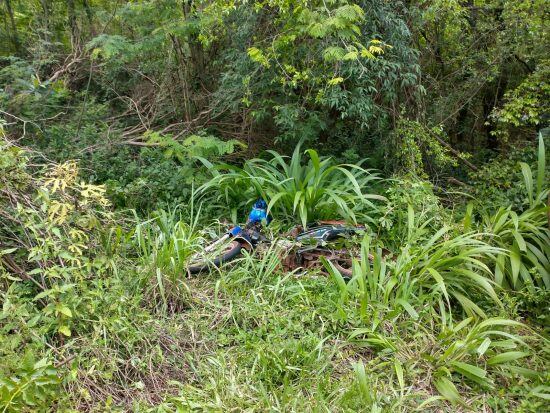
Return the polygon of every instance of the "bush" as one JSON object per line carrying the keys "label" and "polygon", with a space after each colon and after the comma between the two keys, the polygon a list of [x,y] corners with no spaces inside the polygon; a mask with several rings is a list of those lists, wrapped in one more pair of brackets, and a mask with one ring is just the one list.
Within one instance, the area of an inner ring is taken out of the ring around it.
{"label": "bush", "polygon": [[291,157],[283,156],[274,151],[268,151],[271,158],[267,160],[257,158],[246,161],[243,168],[227,165],[220,165],[215,168],[213,178],[199,189],[203,192],[213,191],[218,193],[217,199],[231,208],[232,216],[236,219],[236,211],[255,198],[260,197],[267,201],[269,211],[277,217],[293,222],[300,222],[305,228],[309,222],[321,219],[333,219],[337,217],[353,222],[363,219],[373,221],[370,216],[377,208],[372,201],[386,199],[378,195],[366,193],[368,189],[373,187],[374,182],[380,179],[376,173],[357,164],[335,164],[332,158],[320,157],[316,151],[312,149],[301,152],[301,146],[297,145]]}
{"label": "bush", "polygon": [[[480,167],[478,171],[470,173],[470,178],[472,186],[468,188],[468,192],[476,199],[482,200],[482,205],[484,209],[491,210],[498,209],[499,207],[511,204],[514,210],[519,211],[523,211],[529,204],[526,188],[521,168],[518,168],[519,161],[527,164],[532,168],[536,168],[538,156],[538,148],[531,144],[523,147],[512,148],[484,164]],[[550,163],[546,163],[545,168],[546,176],[550,176]],[[549,156],[546,152],[545,156],[548,160]],[[544,147],[549,148],[548,143]],[[548,148],[544,150],[548,152]]]}
{"label": "bush", "polygon": [[[491,242],[504,250],[506,254],[498,257],[495,264],[495,280],[499,285],[516,290],[520,290],[525,287],[533,291],[535,286],[550,289],[550,223],[548,214],[550,206],[547,202],[549,194],[548,182],[545,178],[546,172],[546,157],[544,139],[540,135],[536,170],[535,174],[527,163],[520,163],[523,179],[523,186],[526,207],[519,213],[514,210],[512,205],[507,208],[501,207],[493,214],[485,212],[483,219],[484,230],[490,234]],[[467,213],[467,220],[472,219]]]}
{"label": "bush", "polygon": [[[451,217],[449,213],[443,206],[440,199],[435,195],[433,184],[412,174],[407,175],[399,176],[387,180],[384,194],[388,200],[381,209],[378,221],[378,236],[393,247],[397,248],[410,240],[413,235],[418,239],[427,239],[437,232],[440,228],[448,223]],[[413,221],[411,227],[411,214],[414,214]]]}

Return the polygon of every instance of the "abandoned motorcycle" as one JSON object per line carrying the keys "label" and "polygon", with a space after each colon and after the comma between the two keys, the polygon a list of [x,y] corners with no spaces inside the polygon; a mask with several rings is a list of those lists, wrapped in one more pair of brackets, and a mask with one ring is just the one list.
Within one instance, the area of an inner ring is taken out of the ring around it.
{"label": "abandoned motorcycle", "polygon": [[[292,243],[278,241],[286,252],[281,259],[283,266],[291,270],[299,268],[321,268],[321,257],[325,257],[338,269],[344,278],[351,278],[352,273],[351,269],[352,255],[351,251],[337,241],[362,232],[366,228],[359,226],[350,226],[338,221],[321,221],[303,230],[296,228],[292,231],[294,235]],[[253,206],[249,214],[245,227],[235,226],[222,236],[205,247],[191,258],[187,271],[191,275],[209,271],[235,259],[241,254],[242,250],[252,251],[262,244],[269,244],[273,243],[263,233],[263,227],[270,222],[271,218],[268,214],[266,201],[259,199]]]}

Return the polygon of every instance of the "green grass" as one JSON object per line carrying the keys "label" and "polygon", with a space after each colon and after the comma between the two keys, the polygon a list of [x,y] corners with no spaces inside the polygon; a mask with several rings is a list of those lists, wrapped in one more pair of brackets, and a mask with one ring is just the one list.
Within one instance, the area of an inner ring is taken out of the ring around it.
{"label": "green grass", "polygon": [[[366,342],[364,335],[350,334],[371,321],[361,318],[351,300],[345,307],[350,316],[344,319],[338,313],[340,293],[336,283],[322,275],[282,274],[271,265],[272,258],[269,254],[252,270],[249,259],[245,257],[242,264],[222,273],[188,280],[191,294],[187,311],[152,320],[143,313],[108,321],[106,334],[98,327],[80,343],[88,348],[80,357],[95,360],[96,371],[79,369],[79,380],[69,380],[72,406],[104,406],[107,393],[117,408],[141,411],[186,411],[193,408],[210,411],[409,411],[425,402],[427,411],[451,411],[451,405],[441,397],[434,384],[443,377],[449,381],[456,372],[446,358],[466,362],[478,360],[475,350],[487,335],[476,335],[476,330],[499,330],[474,323],[462,323],[438,333],[429,312],[421,312],[419,321],[401,316],[384,322],[378,334]],[[491,370],[487,375],[495,384],[484,390],[474,382],[454,377],[462,402],[476,412],[505,400],[510,410],[529,400],[535,412],[542,400],[533,395],[522,401],[514,395],[505,378]],[[527,357],[524,362],[536,369],[541,367],[537,358]],[[465,348],[455,348],[462,341],[467,344]],[[498,397],[493,394],[492,388],[499,388]]]}
{"label": "green grass", "polygon": [[[549,339],[543,311],[536,310],[548,292],[544,284],[508,285],[497,277],[500,257],[510,257],[511,242],[539,245],[546,235],[546,221],[540,218],[547,212],[538,200],[521,213],[497,211],[493,226],[477,220],[471,205],[462,220],[454,220],[452,210],[436,217],[440,206],[430,209],[433,219],[413,202],[425,192],[409,197],[396,234],[366,229],[363,240],[348,239],[353,251],[359,251],[353,262],[353,279],[347,283],[328,261],[322,269],[287,272],[281,265],[281,249],[276,245],[249,253],[211,273],[189,278],[184,271],[192,255],[223,229],[221,223],[201,214],[194,204],[167,212],[158,211],[145,220],[110,215],[104,226],[89,232],[90,246],[80,260],[87,265],[66,265],[70,248],[42,262],[49,272],[50,287],[41,292],[38,275],[32,283],[1,266],[0,359],[0,402],[5,411],[35,410],[82,411],[136,411],[140,412],[193,411],[323,411],[338,412],[361,411],[387,412],[432,411],[541,411],[549,396]],[[522,266],[536,281],[545,274],[539,271],[546,262],[535,253],[522,255]],[[284,218],[268,227],[273,237],[282,236],[289,224]],[[38,252],[51,254],[45,241],[53,236],[33,238]],[[81,221],[62,224],[68,233]],[[1,257],[14,253],[14,249],[0,250]]]}
{"label": "green grass", "polygon": [[[261,255],[246,255],[237,263],[225,267],[218,273],[186,279],[185,306],[169,313],[158,306],[135,272],[120,269],[107,283],[98,279],[91,289],[93,296],[86,320],[81,320],[73,338],[60,347],[58,357],[71,360],[57,369],[64,379],[58,401],[60,409],[163,412],[168,411],[362,411],[407,412],[420,408],[427,411],[481,411],[491,409],[537,411],[544,405],[546,372],[545,341],[518,323],[492,318],[487,320],[451,318],[448,312],[442,320],[437,303],[442,291],[428,292],[424,302],[410,299],[417,315],[413,317],[396,302],[384,301],[385,291],[370,291],[387,285],[395,270],[390,263],[384,273],[381,257],[376,258],[370,273],[361,272],[369,283],[374,272],[379,275],[377,282],[347,291],[345,300],[338,279],[316,272],[285,273],[279,266],[278,250],[272,249]],[[369,301],[364,303],[363,298],[367,291]]]}
{"label": "green grass", "polygon": [[[399,265],[377,252],[372,265],[362,257],[355,265],[355,281],[343,286],[335,273],[331,276],[318,272],[284,272],[280,266],[279,251],[273,246],[261,254],[245,255],[237,263],[223,267],[219,272],[186,279],[185,307],[169,313],[157,306],[141,306],[156,298],[128,273],[122,272],[107,285],[97,284],[96,296],[101,298],[91,316],[88,330],[79,331],[77,338],[67,344],[67,354],[78,348],[77,358],[67,368],[61,405],[84,410],[143,411],[302,411],[370,411],[405,412],[420,408],[429,411],[480,411],[498,407],[505,410],[536,411],[543,405],[546,357],[543,349],[547,343],[520,323],[496,317],[498,309],[488,319],[452,317],[438,306],[443,292],[419,286],[405,294],[410,285],[396,285],[392,280]],[[372,250],[366,237],[362,246],[364,254]],[[394,287],[402,293],[390,299]],[[402,304],[406,299],[410,301],[411,310]]]}
{"label": "green grass", "polygon": [[202,161],[212,170],[213,178],[200,188],[201,192],[217,194],[216,198],[223,204],[233,207],[232,213],[235,219],[237,208],[242,208],[257,196],[268,201],[268,210],[280,219],[287,219],[291,222],[301,223],[305,228],[307,223],[320,219],[333,219],[337,217],[356,223],[358,219],[372,221],[371,215],[378,209],[373,200],[384,201],[384,197],[368,192],[380,178],[373,170],[364,168],[359,164],[336,164],[333,158],[320,156],[313,148],[302,151],[300,143],[295,149],[291,157],[284,156],[274,151],[267,151],[268,159],[255,158],[246,161],[242,168],[225,164],[214,167],[207,161]]}

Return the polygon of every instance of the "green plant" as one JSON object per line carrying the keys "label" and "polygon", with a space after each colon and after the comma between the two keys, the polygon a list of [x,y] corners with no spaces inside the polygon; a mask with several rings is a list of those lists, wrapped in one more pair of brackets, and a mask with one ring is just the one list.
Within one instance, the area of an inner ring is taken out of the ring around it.
{"label": "green plant", "polygon": [[[514,373],[524,375],[529,377],[538,376],[537,372],[521,366],[514,362],[529,356],[528,346],[517,332],[507,330],[511,328],[518,330],[525,327],[520,323],[512,320],[497,318],[492,318],[476,323],[471,317],[463,320],[450,328],[444,328],[442,332],[437,338],[439,342],[429,356],[429,360],[433,363],[434,370],[433,382],[441,396],[454,404],[464,404],[464,401],[453,382],[453,377],[460,376],[464,379],[477,384],[485,388],[494,388],[495,384],[491,378],[490,371],[497,374]],[[429,403],[432,399],[423,403]]]}
{"label": "green plant", "polygon": [[453,150],[447,142],[448,139],[442,126],[428,127],[417,121],[401,118],[392,134],[394,142],[393,147],[392,161],[395,169],[404,171],[409,174],[413,174],[424,177],[428,176],[426,172],[430,169],[441,169],[445,167],[454,166],[458,165],[458,159],[465,159],[467,155]]}
{"label": "green plant", "polygon": [[[518,163],[522,162],[537,168],[538,148],[530,142],[528,144],[512,148],[481,165],[477,171],[472,171],[469,175],[471,186],[464,189],[476,199],[482,201],[481,206],[487,210],[495,210],[502,206],[512,205],[512,208],[516,211],[523,211],[529,207],[529,201],[521,167],[518,167]],[[546,164],[546,174],[550,174],[550,165]]]}
{"label": "green plant", "polygon": [[491,279],[493,274],[484,261],[494,261],[497,255],[503,252],[497,248],[492,246],[481,240],[483,234],[473,233],[468,233],[460,235],[453,234],[448,227],[443,227],[427,241],[416,245],[406,245],[396,259],[394,270],[401,275],[416,279],[418,284],[417,288],[424,288],[429,290],[436,291],[442,295],[440,300],[445,302],[448,308],[451,309],[451,298],[457,301],[464,310],[470,315],[476,314],[485,318],[485,313],[474,301],[469,298],[474,291],[481,293],[489,300],[501,306],[501,302],[495,290],[495,284]]}
{"label": "green plant", "polygon": [[430,182],[411,174],[385,180],[384,194],[389,201],[382,206],[378,220],[377,231],[378,237],[383,239],[389,248],[398,248],[410,241],[413,234],[417,242],[422,239],[427,240],[451,219],[449,212],[442,204],[441,200],[434,192],[434,185]]}
{"label": "green plant", "polygon": [[[547,0],[405,1],[292,0],[120,1],[0,0],[0,207],[0,411],[206,411],[371,412],[451,411],[546,412],[550,379],[547,331],[548,298],[547,179],[536,165],[535,130],[548,133],[549,87]],[[333,216],[370,225],[361,246],[352,238],[340,243],[357,255],[352,265],[353,279],[346,283],[328,262],[329,275],[311,268],[286,271],[277,245],[263,246],[206,275],[184,277],[188,258],[221,232],[223,213],[230,209],[233,221],[258,196],[268,196],[275,220],[267,228],[272,238],[285,237],[289,224]],[[454,187],[471,193],[483,206],[467,205],[463,223],[455,219],[463,210],[462,199]],[[193,191],[212,175],[217,176],[202,200],[199,216]],[[290,155],[299,141],[305,149],[288,158],[272,153],[244,164],[247,158],[269,148]],[[369,165],[399,176],[391,180],[366,179],[375,175],[360,160],[369,157]],[[384,205],[364,196],[370,192],[388,197]],[[223,161],[233,166],[212,166]]]}
{"label": "green plant", "polygon": [[149,131],[143,134],[149,144],[160,146],[164,151],[163,153],[166,158],[177,158],[181,163],[185,163],[189,158],[196,157],[201,157],[206,158],[216,156],[220,156],[233,153],[237,147],[243,148],[247,146],[241,142],[233,139],[228,141],[223,141],[212,135],[207,135],[204,133],[200,133],[188,136],[180,142],[169,135],[163,135],[157,132]]}
{"label": "green plant", "polygon": [[136,225],[134,232],[134,238],[137,251],[141,260],[143,277],[150,296],[150,302],[153,307],[160,307],[163,312],[169,311],[174,312],[186,305],[186,299],[188,292],[188,288],[184,280],[187,265],[190,258],[204,243],[204,238],[198,231],[198,224],[200,217],[200,206],[195,212],[193,202],[188,206],[191,212],[190,223],[184,222],[178,214],[178,208],[168,211],[161,210],[153,213],[151,218]]}
{"label": "green plant", "polygon": [[550,289],[550,231],[547,227],[547,207],[540,206],[530,209],[518,215],[510,208],[501,208],[493,215],[484,217],[484,224],[491,237],[491,242],[507,252],[497,257],[494,268],[495,281],[498,285],[516,290],[526,287],[533,291],[534,286]]}
{"label": "green plant", "polygon": [[511,89],[506,92],[504,97],[502,106],[494,108],[490,116],[496,127],[492,133],[502,139],[506,141],[510,139],[510,129],[522,127],[537,126],[544,123],[543,119],[550,109],[549,103],[550,95],[550,86],[548,83],[548,78],[550,74],[550,60],[546,59],[542,59],[536,66],[536,67],[515,89]]}
{"label": "green plant", "polygon": [[414,287],[415,282],[408,275],[404,277],[395,271],[391,261],[384,257],[381,248],[371,248],[371,241],[369,235],[365,235],[361,243],[360,254],[359,258],[352,260],[352,279],[346,282],[336,267],[328,260],[322,257],[322,261],[326,269],[337,284],[340,295],[338,303],[338,310],[341,317],[345,319],[350,316],[348,307],[349,303],[358,300],[357,314],[362,321],[371,325],[370,329],[376,330],[383,320],[395,318],[404,310],[408,312],[411,317],[418,318],[418,313],[414,310],[413,305],[418,303],[418,297],[412,296],[417,293]]}
{"label": "green plant", "polygon": [[27,352],[16,372],[9,377],[0,377],[0,407],[3,413],[7,412],[26,411],[45,411],[44,407],[53,403],[58,393],[61,381],[58,376],[57,371],[50,360],[46,357],[36,362],[32,353]]}
{"label": "green plant", "polygon": [[[470,297],[473,292],[483,293],[487,299],[501,306],[502,304],[495,289],[491,271],[484,261],[488,259],[494,261],[501,251],[481,240],[482,234],[470,233],[459,235],[454,234],[445,226],[428,240],[415,243],[413,234],[410,240],[399,253],[387,260],[382,258],[381,249],[370,253],[368,236],[363,240],[360,261],[354,261],[352,269],[353,277],[350,283],[346,284],[339,272],[332,264],[325,261],[325,266],[335,279],[341,292],[341,301],[352,299],[358,294],[361,304],[361,313],[364,317],[371,312],[370,308],[380,305],[387,312],[401,306],[414,319],[418,318],[418,314],[414,307],[422,305],[430,292],[435,295],[430,299],[433,306],[436,302],[450,310],[453,306],[451,300],[455,300],[468,314],[486,317],[485,313]],[[415,222],[410,222],[411,229]],[[382,320],[378,319],[375,326]],[[413,219],[414,213],[409,218]]]}
{"label": "green plant", "polygon": [[[269,211],[276,216],[300,222],[304,227],[313,220],[340,217],[353,222],[357,222],[357,211],[361,212],[361,218],[368,219],[367,207],[372,212],[377,208],[370,200],[384,200],[382,196],[365,193],[366,189],[379,179],[375,173],[358,165],[344,164],[336,165],[331,158],[320,157],[315,150],[309,149],[302,153],[301,145],[297,145],[291,157],[285,157],[274,151],[268,151],[271,156],[270,160],[254,159],[246,161],[243,168],[227,165],[219,165],[214,173],[214,177],[199,189],[203,192],[212,191],[220,193],[220,197],[230,203],[231,198],[239,198],[240,206],[259,196],[267,200]],[[302,154],[307,154],[307,159],[303,158]],[[224,169],[227,173],[218,173]]]}
{"label": "green plant", "polygon": [[[539,134],[539,140],[537,170],[535,175],[527,163],[520,163],[525,185],[529,207],[519,214],[514,211],[510,205],[508,208],[500,207],[493,215],[485,214],[483,218],[483,224],[490,236],[493,243],[506,251],[506,255],[501,255],[496,259],[495,268],[495,280],[499,285],[516,290],[526,287],[532,291],[535,286],[550,289],[550,231],[548,213],[550,207],[547,203],[549,192],[545,178],[545,170],[546,158],[543,138]],[[466,217],[470,219],[470,213]]]}

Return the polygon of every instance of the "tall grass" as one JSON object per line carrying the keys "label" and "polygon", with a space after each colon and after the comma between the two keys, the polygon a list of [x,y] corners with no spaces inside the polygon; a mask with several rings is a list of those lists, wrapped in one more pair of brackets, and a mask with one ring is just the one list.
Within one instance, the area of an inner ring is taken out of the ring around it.
{"label": "tall grass", "polygon": [[[506,375],[511,373],[531,377],[539,376],[537,372],[521,366],[521,360],[530,355],[529,347],[519,334],[519,330],[526,327],[517,321],[500,318],[491,318],[481,321],[469,317],[444,330],[436,337],[431,338],[434,344],[431,350],[429,359],[433,368],[432,383],[443,398],[454,404],[465,404],[464,400],[453,381],[458,381],[462,383],[475,384],[486,389],[493,389],[496,385],[493,377]],[[423,405],[428,404],[436,398],[432,398],[425,401]]]}
{"label": "tall grass", "polygon": [[[255,197],[263,197],[268,203],[268,208],[275,216],[299,222],[305,227],[308,222],[318,219],[326,219],[339,217],[353,222],[357,221],[357,210],[376,210],[373,200],[385,200],[382,196],[366,192],[374,182],[380,179],[376,173],[357,164],[336,164],[332,158],[322,157],[313,148],[303,152],[299,144],[295,149],[291,157],[284,156],[274,151],[268,151],[269,159],[252,159],[245,162],[243,168],[227,165],[220,165],[211,169],[214,177],[199,189],[203,192],[215,191],[223,202],[241,207]],[[368,214],[361,217],[368,218]]]}
{"label": "tall grass", "polygon": [[419,244],[406,244],[400,253],[390,260],[383,259],[380,249],[370,251],[368,234],[362,242],[361,257],[353,261],[352,272],[353,276],[350,282],[346,283],[337,269],[329,262],[325,260],[325,266],[337,283],[342,295],[342,301],[358,295],[361,303],[361,314],[363,318],[371,317],[376,306],[381,306],[388,312],[396,308],[401,308],[414,318],[418,317],[415,307],[422,305],[429,294],[450,311],[452,307],[452,302],[456,302],[468,315],[486,317],[485,313],[471,298],[472,293],[482,294],[489,300],[498,305],[502,305],[495,288],[490,268],[484,263],[485,259],[494,260],[501,251],[481,240],[482,235],[475,233],[455,235],[445,226],[428,240]]}
{"label": "tall grass", "polygon": [[510,208],[501,208],[493,215],[485,215],[484,224],[491,235],[492,242],[505,250],[506,254],[499,256],[496,260],[494,266],[495,282],[501,286],[515,290],[526,288],[532,291],[536,287],[550,289],[550,230],[547,226],[547,207],[540,205],[530,208],[519,215]]}
{"label": "tall grass", "polygon": [[204,244],[204,239],[198,229],[198,223],[200,215],[200,206],[197,212],[193,212],[189,223],[182,221],[177,208],[167,211],[156,211],[151,218],[136,225],[134,232],[134,237],[141,263],[142,270],[145,275],[144,279],[148,282],[151,303],[165,311],[169,309],[175,311],[185,306],[188,289],[184,281],[188,259]]}
{"label": "tall grass", "polygon": [[[349,302],[357,300],[359,304],[357,309],[359,316],[364,322],[371,321],[371,327],[374,331],[380,323],[387,317],[388,313],[400,308],[406,310],[415,319],[418,315],[410,303],[413,302],[413,282],[410,277],[403,277],[394,271],[392,265],[383,257],[381,248],[371,248],[371,238],[367,235],[362,239],[360,256],[352,261],[352,278],[348,283],[344,279],[337,268],[328,260],[322,258],[325,267],[337,285],[340,293],[338,308],[341,316],[345,318],[350,315],[346,306]],[[397,315],[400,311],[394,312],[391,316]]]}
{"label": "tall grass", "polygon": [[[420,341],[425,343],[425,359],[429,365],[428,379],[439,394],[424,401],[423,406],[443,399],[458,405],[467,405],[455,383],[474,384],[487,389],[496,387],[493,376],[511,374],[538,377],[537,372],[521,366],[520,360],[530,355],[529,348],[518,332],[524,325],[516,321],[502,318],[487,318],[483,309],[471,299],[483,293],[487,301],[501,304],[493,283],[489,267],[482,262],[486,259],[494,259],[501,251],[479,240],[483,234],[451,234],[447,228],[443,228],[429,240],[418,245],[408,245],[393,259],[383,257],[380,249],[372,248],[368,235],[362,240],[361,256],[353,261],[353,278],[347,283],[329,260],[323,263],[337,284],[340,295],[336,308],[349,320],[362,320],[364,327],[360,327],[354,322],[348,341],[360,347],[369,347],[386,360],[385,364],[393,370],[401,392],[405,386],[404,362],[419,350],[411,350],[413,344],[405,342],[393,329],[398,325],[403,329],[422,330]],[[370,405],[374,400],[366,385],[365,366],[360,362],[353,367],[359,388]],[[456,303],[470,316],[464,319],[451,315]],[[402,314],[408,315],[409,322],[404,321]],[[454,322],[455,317],[462,321]]]}
{"label": "tall grass", "polygon": [[[520,163],[523,175],[529,206],[526,210],[520,213],[513,211],[511,206],[499,208],[494,214],[484,214],[483,223],[486,229],[491,235],[491,242],[505,250],[506,254],[498,257],[494,265],[495,281],[501,286],[515,290],[526,288],[533,291],[535,287],[550,289],[550,203],[548,182],[545,178],[545,172],[546,158],[543,137],[539,136],[537,169],[535,173],[527,163]],[[466,220],[471,220],[470,214],[467,214]]]}

